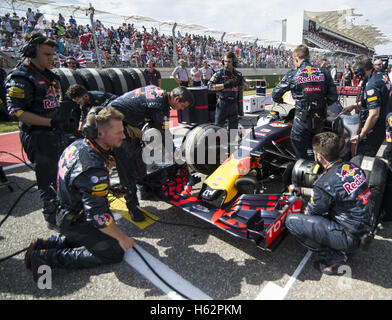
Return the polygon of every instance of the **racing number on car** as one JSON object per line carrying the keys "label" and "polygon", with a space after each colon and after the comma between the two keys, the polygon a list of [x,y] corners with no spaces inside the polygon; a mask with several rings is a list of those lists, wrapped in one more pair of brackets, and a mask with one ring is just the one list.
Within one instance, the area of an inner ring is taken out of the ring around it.
{"label": "racing number on car", "polygon": [[267,230],[267,246],[268,248],[275,239],[281,232],[286,219],[287,215],[292,214],[299,214],[301,211],[301,201],[297,200],[299,201],[296,201],[285,210],[275,221]]}

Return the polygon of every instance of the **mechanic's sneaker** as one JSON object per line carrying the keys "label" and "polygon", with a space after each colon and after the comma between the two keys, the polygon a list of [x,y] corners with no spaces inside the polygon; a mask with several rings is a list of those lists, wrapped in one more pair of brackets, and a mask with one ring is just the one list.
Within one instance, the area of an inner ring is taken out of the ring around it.
{"label": "mechanic's sneaker", "polygon": [[136,207],[135,209],[129,210],[130,215],[132,220],[136,222],[140,222],[145,220],[145,218],[144,214],[140,209]]}
{"label": "mechanic's sneaker", "polygon": [[24,260],[26,268],[29,269],[31,269],[31,256],[32,252],[36,249],[37,245],[38,238],[37,240],[37,238],[33,240],[32,241],[25,254]]}

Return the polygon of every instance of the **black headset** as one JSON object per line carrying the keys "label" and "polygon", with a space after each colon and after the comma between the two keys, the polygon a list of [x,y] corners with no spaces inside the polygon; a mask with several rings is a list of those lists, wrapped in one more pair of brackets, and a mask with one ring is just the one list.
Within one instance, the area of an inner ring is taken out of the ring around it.
{"label": "black headset", "polygon": [[45,42],[48,38],[44,36],[40,35],[36,35],[38,36],[33,36],[28,42],[28,43],[23,46],[20,51],[23,57],[30,58],[35,58],[37,54],[37,46]]}
{"label": "black headset", "polygon": [[82,131],[83,134],[87,139],[92,140],[98,137],[98,130],[96,121],[95,116],[104,108],[101,106],[96,106],[98,107],[94,107],[88,112],[87,119],[91,113],[92,114],[94,115],[92,118],[90,123],[87,123],[83,126]]}
{"label": "black headset", "polygon": [[360,80],[363,79],[364,79],[365,75],[365,70],[363,68],[359,67],[355,69],[354,72],[355,76],[357,76]]}

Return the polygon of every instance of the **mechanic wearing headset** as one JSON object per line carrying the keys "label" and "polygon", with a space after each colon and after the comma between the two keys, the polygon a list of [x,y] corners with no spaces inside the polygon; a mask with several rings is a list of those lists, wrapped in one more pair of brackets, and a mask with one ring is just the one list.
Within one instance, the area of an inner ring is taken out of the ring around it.
{"label": "mechanic wearing headset", "polygon": [[[215,115],[215,125],[222,127],[224,127],[226,119],[229,121],[229,130],[234,130],[237,134],[238,126],[238,107],[237,103],[238,99],[238,93],[242,85],[246,91],[249,87],[242,75],[242,73],[236,70],[236,58],[234,52],[228,52],[224,57],[224,67],[216,72],[211,78],[208,84],[208,89],[216,91],[218,100],[217,101]],[[230,137],[234,137],[233,132],[230,132]]]}
{"label": "mechanic wearing headset", "polygon": [[358,249],[361,236],[370,230],[369,199],[372,195],[366,181],[366,177],[364,171],[350,162],[343,162],[339,157],[339,138],[334,132],[322,132],[313,137],[313,142],[314,159],[324,168],[324,172],[320,175],[313,185],[312,195],[304,214],[290,214],[286,220],[286,226],[291,234],[304,246],[308,249],[319,254],[325,259],[315,262],[315,267],[323,273],[328,275],[337,274],[340,266],[348,263],[347,255]]}
{"label": "mechanic wearing headset", "polygon": [[141,141],[142,135],[141,128],[149,118],[151,127],[158,129],[165,138],[165,131],[169,129],[170,108],[177,110],[181,110],[193,104],[193,96],[191,92],[182,86],[174,88],[170,93],[156,86],[151,85],[145,87],[139,88],[124,94],[109,103],[108,106],[114,108],[119,111],[124,115],[124,123],[126,139],[122,143],[120,148],[115,148],[114,153],[121,185],[125,187],[127,191],[125,195],[126,204],[132,219],[137,222],[144,220],[144,214],[140,211],[136,184],[140,185],[141,196],[148,192],[144,187],[144,181],[146,173],[146,166],[142,158],[142,148]]}
{"label": "mechanic wearing headset", "polygon": [[291,132],[291,143],[297,158],[309,159],[313,159],[312,150],[312,137],[316,134],[323,131],[327,112],[327,107],[337,101],[338,96],[335,84],[330,74],[327,70],[311,65],[309,61],[310,56],[308,47],[305,45],[298,45],[293,52],[293,58],[297,68],[288,72],[274,89],[272,93],[273,100],[278,103],[283,103],[282,97],[287,91],[291,91],[295,104],[295,115]]}
{"label": "mechanic wearing headset", "polygon": [[59,120],[60,102],[60,80],[50,69],[54,61],[53,57],[56,52],[57,45],[54,40],[44,37],[38,32],[34,32],[26,39],[27,43],[22,49],[22,56],[27,59],[22,61],[9,73],[6,82],[8,113],[12,117],[16,117],[19,121],[21,143],[28,158],[34,165],[37,182],[41,200],[43,204],[43,214],[49,228],[55,228],[54,218],[56,210],[55,200],[56,196],[56,185],[57,163],[62,151],[66,146],[64,135],[62,130],[63,122]]}
{"label": "mechanic wearing headset", "polygon": [[38,269],[42,264],[53,268],[78,269],[95,267],[104,264],[118,263],[122,261],[124,253],[135,245],[135,241],[126,235],[117,227],[110,209],[107,197],[109,186],[109,164],[113,159],[111,155],[112,149],[120,146],[124,138],[123,115],[118,111],[112,108],[104,108],[97,114],[90,114],[87,120],[86,132],[88,131],[87,138],[77,140],[65,149],[58,163],[58,190],[59,210],[56,216],[57,225],[61,231],[61,235],[53,236],[47,239],[36,239],[32,241],[25,255],[25,266],[32,271],[34,282],[38,280]]}
{"label": "mechanic wearing headset", "polygon": [[81,112],[79,123],[79,130],[81,131],[85,123],[87,115],[90,109],[95,106],[103,106],[107,105],[111,101],[118,97],[113,94],[105,92],[99,91],[88,91],[84,86],[77,84],[73,84],[68,88],[66,92],[66,96],[80,106]]}
{"label": "mechanic wearing headset", "polygon": [[[361,129],[358,135],[352,138],[351,142],[358,143],[357,154],[374,157],[376,155],[385,138],[385,122],[387,113],[392,110],[387,110],[388,102],[391,86],[388,76],[385,72],[381,70],[374,72],[371,60],[365,55],[360,55],[355,57],[354,70],[363,80],[361,88],[361,101],[358,105],[360,108],[360,117]],[[357,105],[346,106],[343,111],[347,113],[351,112]]]}

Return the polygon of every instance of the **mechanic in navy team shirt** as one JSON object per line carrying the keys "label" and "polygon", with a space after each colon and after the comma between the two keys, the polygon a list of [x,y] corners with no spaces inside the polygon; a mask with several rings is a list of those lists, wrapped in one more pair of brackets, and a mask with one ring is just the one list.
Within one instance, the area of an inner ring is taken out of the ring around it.
{"label": "mechanic in navy team shirt", "polygon": [[228,52],[224,57],[224,67],[216,72],[211,78],[208,84],[208,89],[216,91],[217,101],[215,115],[215,125],[222,127],[225,125],[225,121],[228,120],[228,129],[234,131],[230,133],[230,137],[234,137],[233,132],[237,133],[238,127],[238,95],[242,86],[245,90],[249,87],[242,75],[242,73],[235,69],[236,65],[236,55],[232,52]]}
{"label": "mechanic in navy team shirt", "polygon": [[[361,88],[361,101],[358,105],[360,108],[360,119],[361,129],[357,136],[353,137],[351,141],[354,143],[358,143],[357,154],[359,154],[372,157],[376,155],[385,138],[385,122],[387,113],[392,110],[388,110],[388,101],[391,88],[391,84],[387,74],[381,70],[374,72],[373,65],[370,59],[364,55],[355,56],[354,70],[363,80]],[[357,105],[346,106],[343,111],[347,113],[351,112]]]}
{"label": "mechanic in navy team shirt", "polygon": [[170,108],[177,110],[181,110],[193,104],[193,94],[186,88],[181,86],[174,88],[170,93],[156,86],[151,85],[145,87],[139,88],[124,94],[109,103],[108,106],[114,108],[119,111],[124,115],[124,123],[126,139],[123,142],[120,148],[114,149],[114,153],[121,184],[127,188],[128,192],[125,197],[126,203],[132,219],[135,221],[140,221],[144,220],[144,215],[138,207],[139,203],[137,196],[137,184],[143,187],[146,173],[146,166],[142,158],[142,147],[141,143],[142,135],[141,129],[148,119],[151,127],[159,130],[164,138],[165,130],[169,130],[169,126]]}
{"label": "mechanic in navy team shirt", "polygon": [[324,171],[313,184],[312,195],[304,214],[290,214],[286,220],[286,226],[291,234],[306,248],[320,255],[323,259],[315,263],[315,268],[325,274],[338,274],[338,268],[348,262],[347,254],[350,254],[359,248],[361,236],[370,231],[369,199],[372,195],[366,181],[365,172],[351,162],[344,162],[340,159],[339,152],[340,139],[334,132],[324,132],[313,136],[313,148],[315,160],[324,168]]}
{"label": "mechanic in navy team shirt", "polygon": [[119,147],[125,138],[123,124],[123,115],[118,111],[112,108],[104,108],[97,114],[89,115],[87,123],[90,127],[90,135],[84,139],[79,139],[66,148],[59,160],[57,177],[58,183],[57,198],[59,202],[59,209],[56,214],[56,224],[62,233],[45,239],[39,238],[32,241],[25,255],[25,266],[32,271],[34,281],[37,282],[40,272],[38,267],[45,265],[51,268],[78,269],[96,267],[105,264],[119,263],[123,260],[124,252],[131,248],[135,245],[135,241],[122,232],[115,222],[109,206],[107,197],[110,185],[109,176],[109,168],[112,148]]}
{"label": "mechanic in navy team shirt", "polygon": [[97,91],[88,91],[84,86],[77,84],[73,84],[68,88],[66,92],[66,96],[80,106],[81,111],[79,123],[79,130],[81,130],[86,120],[87,115],[90,109],[95,106],[104,106],[108,104],[112,100],[118,97],[113,94],[107,92]]}
{"label": "mechanic in navy team shirt", "polygon": [[290,70],[272,92],[272,97],[275,102],[279,103],[283,103],[283,96],[286,92],[291,91],[295,104],[295,116],[291,133],[291,141],[296,157],[313,160],[312,149],[312,137],[316,134],[323,131],[327,112],[327,107],[337,101],[338,97],[336,87],[329,71],[325,69],[311,65],[309,61],[310,56],[308,47],[305,45],[298,45],[293,52],[293,58],[297,69]]}

